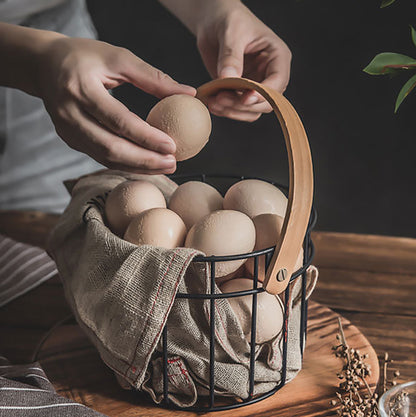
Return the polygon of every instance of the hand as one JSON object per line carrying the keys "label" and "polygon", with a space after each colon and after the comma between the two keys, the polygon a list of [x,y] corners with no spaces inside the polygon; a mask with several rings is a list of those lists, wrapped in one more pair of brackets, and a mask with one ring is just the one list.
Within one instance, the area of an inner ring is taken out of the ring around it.
{"label": "hand", "polygon": [[72,148],[85,153],[109,168],[148,174],[171,173],[176,170],[176,161],[173,155],[176,149],[174,141],[165,133],[149,125],[110,94],[108,90],[127,82],[159,98],[174,94],[184,94],[195,95],[195,90],[191,87],[179,84],[165,74],[149,65],[128,50],[95,40],[59,37],[39,55],[39,69],[36,95],[42,98],[55,126],[58,135]]}
{"label": "hand", "polygon": [[[226,1],[220,0],[210,5],[200,17],[195,28],[198,46],[203,60],[212,78],[239,77],[245,77],[261,83],[283,93],[289,81],[290,73],[291,52],[285,43],[270,29],[255,16],[240,2],[231,0]],[[236,92],[224,91],[209,99],[208,106],[211,112],[217,115],[245,121],[255,121],[264,113],[271,112],[272,108],[261,95],[252,91]]]}

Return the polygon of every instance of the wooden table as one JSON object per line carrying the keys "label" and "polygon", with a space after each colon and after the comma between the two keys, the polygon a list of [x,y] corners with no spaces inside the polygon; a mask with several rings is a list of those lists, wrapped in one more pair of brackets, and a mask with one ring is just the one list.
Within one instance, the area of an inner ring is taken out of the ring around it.
{"label": "wooden table", "polygon": [[[397,369],[401,372],[398,382],[416,379],[416,239],[349,234],[314,232],[313,237],[316,248],[316,256],[314,263],[320,269],[320,279],[312,299],[331,308],[349,320],[360,329],[368,339],[379,355],[383,355],[387,351],[394,362],[390,366],[391,372]],[[42,336],[55,322],[71,314],[63,298],[62,286],[58,278],[53,278],[41,286],[11,303],[7,307],[0,309],[0,325],[3,333],[0,342],[0,352],[16,363],[29,361],[34,349]],[[56,221],[56,217],[37,213],[28,213],[2,212],[0,216],[0,232],[23,241],[41,246],[45,244],[47,233]],[[314,416],[332,415],[322,409],[291,415]],[[74,393],[74,400],[81,400]],[[70,344],[72,335],[67,335]],[[75,329],[74,338],[79,337]],[[274,414],[262,413],[268,416]]]}

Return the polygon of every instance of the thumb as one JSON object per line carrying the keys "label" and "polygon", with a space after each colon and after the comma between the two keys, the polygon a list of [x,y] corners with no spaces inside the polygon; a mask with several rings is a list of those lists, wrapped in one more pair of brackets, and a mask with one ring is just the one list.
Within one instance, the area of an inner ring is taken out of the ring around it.
{"label": "thumb", "polygon": [[218,78],[233,77],[241,77],[243,73],[244,53],[244,45],[236,39],[230,36],[225,35],[224,39],[220,42],[218,56],[217,68],[217,72]]}
{"label": "thumb", "polygon": [[195,88],[187,85],[181,84],[174,80],[167,74],[147,63],[133,54],[131,54],[130,59],[122,63],[122,73],[125,77],[127,81],[146,92],[155,96],[161,98],[175,94],[185,94],[195,96],[196,92]]}

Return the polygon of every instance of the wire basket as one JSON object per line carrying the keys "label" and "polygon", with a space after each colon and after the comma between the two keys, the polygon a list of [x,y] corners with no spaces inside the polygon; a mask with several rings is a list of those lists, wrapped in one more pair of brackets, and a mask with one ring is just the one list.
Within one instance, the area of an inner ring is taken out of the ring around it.
{"label": "wire basket", "polygon": [[[316,213],[312,206],[313,185],[311,156],[306,135],[301,122],[295,110],[283,96],[252,81],[239,78],[228,78],[207,83],[198,89],[198,97],[203,101],[207,97],[223,89],[255,89],[271,104],[283,130],[289,159],[289,187],[276,184],[288,197],[288,204],[280,240],[272,247],[250,253],[228,256],[198,256],[192,261],[208,263],[210,267],[210,290],[208,294],[191,293],[178,293],[175,298],[209,300],[210,314],[209,375],[209,396],[198,399],[197,405],[190,407],[180,407],[169,400],[168,352],[168,328],[166,324],[162,332],[163,387],[163,406],[170,408],[201,412],[228,410],[255,403],[271,396],[284,386],[286,381],[288,345],[288,327],[291,298],[291,287],[297,279],[301,279],[299,337],[301,354],[303,354],[307,328],[306,270],[311,263],[314,253],[314,248],[310,235],[316,221]],[[215,300],[235,297],[252,297],[251,335],[249,357],[249,396],[244,399],[229,400],[215,395]],[[260,395],[253,395],[254,389],[256,333],[257,319],[257,295],[265,291],[274,294],[282,294],[284,307],[283,314],[282,345],[282,367],[280,371],[281,379],[274,389]],[[253,289],[228,293],[215,292],[215,275],[216,263],[240,260],[254,257],[254,268]],[[210,175],[200,174],[196,175],[173,176],[176,180],[198,178],[204,182],[211,182],[218,179],[239,180],[252,178],[228,175]],[[266,277],[262,288],[258,288],[258,268],[261,257],[265,258]],[[293,271],[297,256],[302,245],[304,250],[303,266],[298,271]]]}

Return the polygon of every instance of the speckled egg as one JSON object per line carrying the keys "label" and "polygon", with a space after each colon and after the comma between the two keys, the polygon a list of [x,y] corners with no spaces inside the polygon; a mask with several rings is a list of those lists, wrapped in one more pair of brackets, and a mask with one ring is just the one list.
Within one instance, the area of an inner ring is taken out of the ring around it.
{"label": "speckled egg", "polygon": [[188,230],[196,223],[205,216],[214,211],[222,209],[223,198],[219,192],[215,188],[208,184],[198,181],[189,181],[179,186],[170,198],[168,207],[179,215],[183,220]]}
{"label": "speckled egg", "polygon": [[267,213],[277,214],[284,217],[287,206],[287,199],[280,189],[269,183],[264,181],[253,179],[249,179],[240,181],[231,186],[225,195],[223,205],[224,209],[237,210],[247,214],[251,219],[260,214]]}
{"label": "speckled egg", "polygon": [[186,235],[186,227],[182,220],[177,214],[170,210],[165,208],[152,208],[141,213],[130,222],[124,235],[124,239],[137,245],[149,245],[171,249],[182,246]]}
{"label": "speckled egg", "polygon": [[[283,325],[284,307],[282,302],[278,296],[272,295],[266,292],[262,292],[257,294],[257,303],[256,340],[256,344],[261,344],[269,341],[276,337],[281,331]],[[230,305],[239,321],[247,341],[250,342],[251,338],[252,304],[252,296],[248,295],[246,296],[228,298]],[[253,280],[245,278],[236,278],[222,284],[220,288],[223,293],[226,293],[253,289]]]}
{"label": "speckled egg", "polygon": [[[236,255],[252,251],[255,243],[255,229],[252,220],[245,214],[237,211],[229,210],[220,210],[212,212],[203,218],[191,228],[186,238],[185,247],[194,248],[203,252],[208,256],[213,255]],[[216,262],[215,276],[219,278],[229,274],[237,270],[246,260],[241,260]]]}
{"label": "speckled egg", "polygon": [[197,98],[187,95],[178,94],[167,97],[163,99],[154,106],[149,113],[146,120],[150,125],[159,129],[168,134],[176,143],[176,151],[175,156],[178,161],[186,160],[198,154],[208,141],[211,131],[211,120],[209,112],[206,106]]}
{"label": "speckled egg", "polygon": [[120,184],[113,189],[108,196],[105,205],[105,213],[108,224],[111,230],[118,235],[122,237],[131,220],[140,213],[151,208],[159,207],[166,208],[166,201],[161,191],[156,186],[151,183],[146,181],[139,180],[137,181],[126,181]]}

